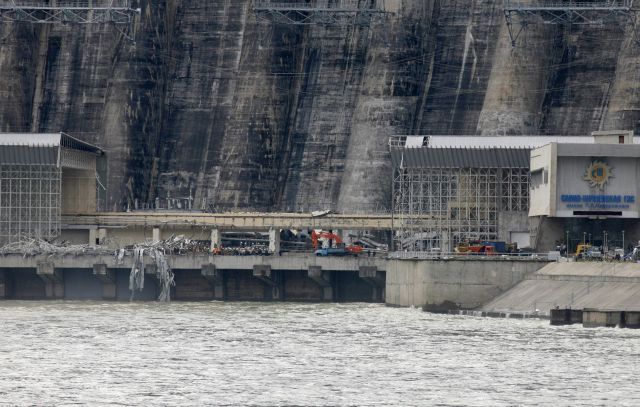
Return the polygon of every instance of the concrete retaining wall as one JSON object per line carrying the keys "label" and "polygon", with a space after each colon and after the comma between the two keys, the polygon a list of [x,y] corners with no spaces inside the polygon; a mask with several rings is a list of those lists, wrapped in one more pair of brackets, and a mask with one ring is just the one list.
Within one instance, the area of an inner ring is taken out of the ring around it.
{"label": "concrete retaining wall", "polygon": [[533,273],[548,263],[544,261],[530,260],[502,260],[466,259],[464,260],[390,260],[387,265],[386,282],[386,301],[387,305],[408,306],[436,306],[441,305],[464,308],[475,308],[491,300],[523,280],[527,274]]}
{"label": "concrete retaining wall", "polygon": [[551,309],[556,307],[577,309],[594,308],[616,310],[635,310],[640,309],[640,264],[628,263],[580,262],[582,263],[551,263],[537,272],[530,275],[512,289],[482,306],[482,310],[506,312],[533,312],[537,310],[539,314],[548,315]]}

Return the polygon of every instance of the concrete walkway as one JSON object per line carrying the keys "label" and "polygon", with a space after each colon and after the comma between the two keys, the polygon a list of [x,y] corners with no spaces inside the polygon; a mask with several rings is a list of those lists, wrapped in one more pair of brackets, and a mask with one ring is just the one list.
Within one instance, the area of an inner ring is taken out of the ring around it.
{"label": "concrete walkway", "polygon": [[580,309],[589,308],[626,310],[640,310],[640,264],[632,263],[617,263],[582,262],[578,263],[552,263],[527,277],[513,288],[481,307],[479,310],[518,313],[530,313],[536,310],[543,315],[549,315],[549,310],[555,307]]}

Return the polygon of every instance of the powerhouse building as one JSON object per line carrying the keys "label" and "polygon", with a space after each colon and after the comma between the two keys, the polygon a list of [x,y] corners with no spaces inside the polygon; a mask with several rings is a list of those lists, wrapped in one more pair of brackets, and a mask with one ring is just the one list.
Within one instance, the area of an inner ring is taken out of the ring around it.
{"label": "powerhouse building", "polygon": [[393,171],[394,244],[396,250],[413,251],[452,251],[459,243],[477,241],[503,241],[543,252],[564,245],[573,251],[579,242],[618,247],[636,245],[640,236],[638,232],[639,209],[637,204],[640,151],[640,140],[628,131],[595,132],[590,136],[393,136],[389,142]]}
{"label": "powerhouse building", "polygon": [[26,238],[54,239],[60,235],[62,214],[92,213],[96,211],[96,206],[106,191],[100,179],[104,180],[106,167],[104,153],[101,149],[62,133],[43,134],[23,133],[0,133],[0,246]]}

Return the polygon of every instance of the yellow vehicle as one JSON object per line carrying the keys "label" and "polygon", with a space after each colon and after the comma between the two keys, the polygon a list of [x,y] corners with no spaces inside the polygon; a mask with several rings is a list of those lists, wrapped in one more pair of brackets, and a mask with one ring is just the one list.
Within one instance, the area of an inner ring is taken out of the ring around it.
{"label": "yellow vehicle", "polygon": [[592,246],[591,244],[578,244],[576,250],[576,254],[575,254],[577,258],[582,258],[584,255]]}

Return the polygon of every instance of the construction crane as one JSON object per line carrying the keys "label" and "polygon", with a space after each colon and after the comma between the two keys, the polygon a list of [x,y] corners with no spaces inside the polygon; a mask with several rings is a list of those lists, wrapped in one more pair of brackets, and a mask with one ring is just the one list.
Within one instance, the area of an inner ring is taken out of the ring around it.
{"label": "construction crane", "polygon": [[16,22],[38,24],[102,24],[106,23],[119,24],[130,24],[133,20],[134,16],[140,14],[140,8],[132,8],[132,0],[8,0],[0,0],[0,22]]}

